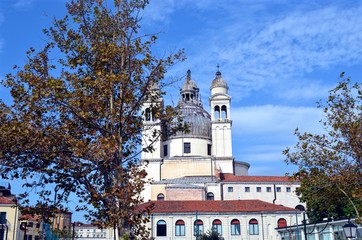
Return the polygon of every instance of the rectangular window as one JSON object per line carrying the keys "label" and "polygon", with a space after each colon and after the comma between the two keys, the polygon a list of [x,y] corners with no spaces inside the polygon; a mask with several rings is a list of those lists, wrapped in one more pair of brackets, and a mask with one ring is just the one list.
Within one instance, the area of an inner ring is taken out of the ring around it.
{"label": "rectangular window", "polygon": [[252,235],[259,235],[259,233],[258,224],[249,224],[249,234]]}
{"label": "rectangular window", "polygon": [[32,228],[33,226],[33,222],[28,222],[27,225],[28,228]]}
{"label": "rectangular window", "polygon": [[276,192],[281,192],[281,187],[276,187]]}
{"label": "rectangular window", "polygon": [[258,187],[256,188],[257,192],[261,192],[261,187]]}
{"label": "rectangular window", "polygon": [[0,224],[6,224],[6,212],[0,212]]}
{"label": "rectangular window", "polygon": [[190,142],[185,142],[184,145],[184,153],[191,153],[191,146]]}
{"label": "rectangular window", "polygon": [[212,149],[211,147],[213,146],[210,144],[208,144],[207,147],[207,153],[210,157]]}
{"label": "rectangular window", "polygon": [[216,225],[212,225],[212,230],[216,232],[221,236],[222,234],[222,225],[220,224],[214,224]]}
{"label": "rectangular window", "polygon": [[156,232],[157,236],[167,236],[167,226],[165,221],[161,220],[159,220],[157,224],[157,230],[156,228],[157,234]]}
{"label": "rectangular window", "polygon": [[290,187],[286,187],[286,192],[291,192],[291,188]]}
{"label": "rectangular window", "polygon": [[168,145],[164,145],[163,148],[163,155],[164,157],[168,155]]}
{"label": "rectangular window", "polygon": [[250,187],[245,187],[245,192],[250,192]]}
{"label": "rectangular window", "polygon": [[175,235],[178,236],[185,236],[185,225],[176,225],[175,231]]}
{"label": "rectangular window", "polygon": [[[6,224],[6,212],[0,212],[0,224]],[[1,227],[3,228],[0,228],[0,239],[5,239],[5,227]]]}
{"label": "rectangular window", "polygon": [[204,231],[203,224],[194,224],[194,236],[198,236],[202,235]]}
{"label": "rectangular window", "polygon": [[233,192],[233,187],[228,187],[228,192]]}
{"label": "rectangular window", "polygon": [[266,188],[267,192],[271,192],[271,187],[268,187]]}
{"label": "rectangular window", "polygon": [[231,227],[231,235],[240,235],[240,224],[233,224],[232,222]]}

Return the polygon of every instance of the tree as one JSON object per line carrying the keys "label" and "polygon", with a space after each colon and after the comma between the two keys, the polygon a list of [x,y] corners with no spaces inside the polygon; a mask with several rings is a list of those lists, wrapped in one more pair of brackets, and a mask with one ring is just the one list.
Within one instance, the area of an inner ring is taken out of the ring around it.
{"label": "tree", "polygon": [[301,186],[297,192],[302,202],[306,202],[309,212],[309,216],[312,221],[320,220],[325,217],[356,217],[360,219],[362,208],[362,106],[362,86],[360,82],[352,83],[349,77],[345,77],[342,72],[339,84],[329,92],[329,96],[327,100],[319,103],[318,107],[323,109],[325,115],[325,119],[320,121],[326,132],[325,134],[320,134],[302,133],[297,129],[295,133],[299,140],[292,150],[288,148],[284,151],[287,164],[293,164],[298,166],[298,172],[294,173],[294,177],[300,180]]}
{"label": "tree", "polygon": [[198,239],[196,240],[219,240],[224,238],[221,238],[221,236],[217,231],[213,230],[209,230],[205,233],[204,233],[196,238]]}
{"label": "tree", "polygon": [[[116,226],[120,231],[123,226],[131,226],[136,235],[145,236],[146,232],[142,224],[147,221],[144,212],[134,212],[135,207],[143,201],[139,194],[144,187],[146,172],[139,165],[137,154],[141,151],[153,151],[152,145],[140,148],[142,126],[142,104],[146,101],[155,102],[151,106],[151,111],[162,121],[170,121],[175,118],[173,109],[169,108],[165,111],[158,100],[164,93],[157,87],[169,84],[163,79],[168,68],[184,58],[182,50],[159,58],[152,54],[151,49],[158,38],[154,35],[140,35],[140,14],[147,4],[148,0],[114,0],[114,4],[109,7],[111,1],[103,0],[73,0],[67,4],[68,15],[61,19],[55,19],[53,26],[43,31],[48,39],[43,49],[37,51],[32,48],[27,52],[27,63],[22,67],[14,66],[14,74],[8,74],[1,84],[10,89],[14,104],[8,106],[0,100],[0,171],[3,178],[14,179],[18,178],[26,180],[28,189],[19,197],[24,205],[29,203],[29,188],[39,196],[36,206],[61,208],[61,204],[68,201],[73,192],[78,196],[80,203],[79,209],[88,211],[87,218],[103,226]],[[161,133],[155,132],[147,137],[157,141]]]}

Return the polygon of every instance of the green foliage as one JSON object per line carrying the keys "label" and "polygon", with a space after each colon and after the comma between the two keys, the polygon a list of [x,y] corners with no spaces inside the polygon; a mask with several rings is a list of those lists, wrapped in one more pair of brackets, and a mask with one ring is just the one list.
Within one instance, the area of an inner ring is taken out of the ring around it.
{"label": "green foliage", "polygon": [[283,153],[285,154],[287,163],[297,165],[299,169],[294,175],[296,179],[300,180],[301,186],[297,193],[300,197],[301,201],[306,202],[309,212],[309,216],[312,221],[318,221],[325,217],[355,217],[360,218],[362,209],[362,140],[361,136],[362,132],[362,87],[361,83],[352,83],[350,78],[345,78],[342,72],[340,82],[334,89],[329,92],[329,98],[324,102],[320,102],[318,107],[322,109],[325,115],[325,119],[320,121],[327,132],[323,135],[307,133],[301,133],[298,129],[294,132],[299,141],[292,150],[288,148]]}
{"label": "green foliage", "polygon": [[209,230],[205,233],[204,233],[201,235],[197,237],[197,240],[220,240],[222,239],[220,234],[217,231],[213,230]]}
{"label": "green foliage", "polygon": [[[137,157],[140,151],[142,124],[142,104],[146,101],[152,101],[152,112],[157,113],[157,118],[164,122],[172,121],[175,117],[172,111],[164,112],[160,103],[156,101],[164,93],[153,86],[163,86],[167,84],[164,79],[165,71],[184,57],[181,51],[159,58],[153,55],[151,50],[157,39],[157,36],[143,36],[139,34],[139,17],[148,0],[134,0],[114,1],[114,5],[109,7],[111,1],[101,0],[74,0],[67,4],[68,14],[62,19],[55,19],[53,26],[43,31],[47,37],[47,43],[40,52],[32,48],[27,52],[27,63],[22,67],[14,66],[14,74],[8,74],[1,84],[10,89],[14,104],[7,106],[0,100],[0,170],[3,178],[15,179],[19,178],[28,181],[24,186],[26,192],[21,195],[21,202],[27,206],[30,190],[39,195],[37,205],[62,209],[62,204],[68,202],[70,194],[76,194],[79,198],[79,210],[88,210],[88,219],[103,226],[131,226],[136,235],[146,236],[146,231],[142,224],[147,221],[143,212],[135,214],[134,208],[143,201],[139,194],[144,187],[146,173],[139,165]],[[158,139],[162,133],[154,132],[153,139]],[[143,150],[152,151],[152,146]]]}

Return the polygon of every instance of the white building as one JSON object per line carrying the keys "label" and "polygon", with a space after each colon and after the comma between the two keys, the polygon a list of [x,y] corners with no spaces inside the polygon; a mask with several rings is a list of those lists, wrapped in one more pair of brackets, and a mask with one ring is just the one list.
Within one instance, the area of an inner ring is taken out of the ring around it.
{"label": "white building", "polygon": [[6,239],[9,240],[17,240],[20,232],[20,228],[18,219],[20,214],[16,201],[15,195],[11,194],[11,189],[10,184],[0,182],[0,240]]}
{"label": "white building", "polygon": [[[163,107],[163,101],[160,97],[144,103],[143,108],[144,116],[143,147],[153,146],[154,152],[143,152],[141,157],[152,183],[147,185],[142,193],[145,201],[154,201],[156,206],[152,216],[153,222],[150,226],[154,237],[161,239],[192,239],[195,216],[193,205],[201,206],[205,205],[220,204],[216,212],[212,209],[199,210],[200,216],[204,216],[204,227],[205,231],[212,228],[211,219],[217,219],[222,222],[223,233],[224,239],[246,239],[246,233],[249,239],[277,239],[277,232],[272,229],[278,227],[278,219],[285,219],[288,225],[295,223],[295,208],[304,209],[294,191],[299,187],[299,182],[294,182],[286,176],[248,176],[249,164],[235,159],[232,153],[232,115],[231,98],[228,94],[228,86],[219,71],[211,82],[209,102],[210,113],[204,109],[199,94],[199,89],[191,76],[191,72],[189,69],[184,83],[181,89],[177,108],[183,119],[189,126],[189,132],[179,132],[170,135],[170,130],[176,123],[164,123],[154,117],[152,107],[156,104]],[[252,213],[248,212],[248,206],[225,210],[227,205],[236,201],[245,204],[255,202],[260,204],[259,208]],[[262,218],[265,225],[256,237],[250,235],[250,219],[257,219],[259,224]],[[241,234],[232,238],[229,226],[233,220],[240,222]],[[179,220],[184,221],[185,234],[180,238],[176,235],[175,229]],[[166,236],[157,235],[158,221],[167,225]],[[181,203],[187,201],[179,212],[175,212],[175,202]],[[274,206],[274,211],[263,209],[263,205]],[[163,133],[162,137],[154,139],[155,133]],[[157,93],[158,88],[154,86],[151,90]],[[261,232],[268,233],[261,238]],[[278,211],[279,207],[284,210]]]}
{"label": "white building", "polygon": [[79,222],[75,222],[74,225],[74,234],[76,239],[81,240],[90,240],[88,239],[97,240],[101,240],[112,239],[114,238],[110,238],[110,231],[112,231],[112,229],[102,229],[95,225]]}

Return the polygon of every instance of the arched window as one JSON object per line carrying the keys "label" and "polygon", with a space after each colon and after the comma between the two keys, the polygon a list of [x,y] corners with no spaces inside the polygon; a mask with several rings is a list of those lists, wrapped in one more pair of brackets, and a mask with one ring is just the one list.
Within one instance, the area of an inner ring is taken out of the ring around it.
{"label": "arched window", "polygon": [[145,116],[145,120],[148,121],[152,120],[151,119],[151,112],[150,108],[146,108]]}
{"label": "arched window", "polygon": [[167,227],[166,222],[163,220],[159,220],[157,223],[157,236],[168,236],[166,235],[167,233],[166,231]]}
{"label": "arched window", "polygon": [[227,119],[227,109],[225,105],[224,104],[221,108],[221,119]]}
{"label": "arched window", "polygon": [[212,192],[208,192],[207,195],[207,200],[214,200],[214,194]]}
{"label": "arched window", "polygon": [[279,228],[286,227],[287,226],[287,222],[286,219],[282,218],[280,218],[277,223],[278,227]]}
{"label": "arched window", "polygon": [[258,221],[255,219],[251,219],[249,222],[249,234],[252,235],[259,235]]}
{"label": "arched window", "polygon": [[163,201],[164,199],[164,194],[161,193],[157,195],[157,201]]}
{"label": "arched window", "polygon": [[300,211],[305,211],[305,207],[302,205],[298,205],[294,208]]}
{"label": "arched window", "polygon": [[175,229],[175,236],[185,236],[185,224],[183,220],[178,220],[177,222],[176,220]]}
{"label": "arched window", "polygon": [[220,118],[220,107],[219,106],[215,106],[214,109],[214,116],[215,120],[219,120]]}
{"label": "arched window", "polygon": [[240,221],[236,219],[233,219],[231,222],[231,235],[239,235],[241,234],[240,229]]}
{"label": "arched window", "polygon": [[195,220],[194,223],[194,236],[198,236],[203,234],[204,231],[203,222],[202,220],[198,219],[199,220]]}
{"label": "arched window", "polygon": [[220,220],[219,219],[215,219],[212,224],[212,227],[213,231],[217,232],[219,235],[222,235],[222,224]]}

